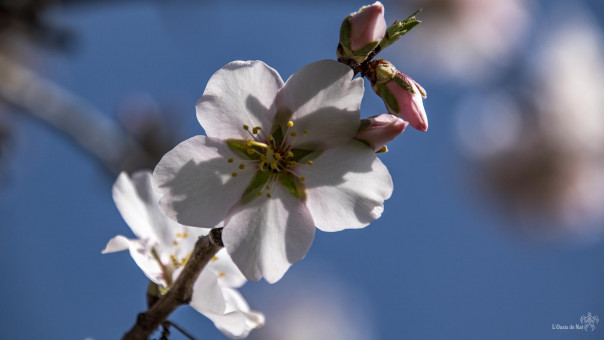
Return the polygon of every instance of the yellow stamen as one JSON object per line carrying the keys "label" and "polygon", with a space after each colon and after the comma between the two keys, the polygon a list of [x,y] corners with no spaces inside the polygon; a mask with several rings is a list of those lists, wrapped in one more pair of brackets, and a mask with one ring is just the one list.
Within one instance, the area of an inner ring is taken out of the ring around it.
{"label": "yellow stamen", "polygon": [[252,134],[257,134],[260,129],[261,131],[261,127],[255,126],[257,127],[254,127],[252,131],[254,133]]}
{"label": "yellow stamen", "polygon": [[251,155],[252,154],[256,151],[252,148],[248,148],[250,149],[247,149],[247,153]]}
{"label": "yellow stamen", "polygon": [[297,135],[295,131],[292,131],[290,134],[290,136],[295,137]]}
{"label": "yellow stamen", "polygon": [[175,239],[173,242],[174,247],[175,246],[179,245],[178,244],[178,243]]}
{"label": "yellow stamen", "polygon": [[304,182],[305,181],[305,177],[301,177],[300,180],[302,182]]}
{"label": "yellow stamen", "polygon": [[304,134],[308,134],[309,132],[309,130],[304,130],[303,132]]}
{"label": "yellow stamen", "polygon": [[218,259],[218,257],[217,256],[213,256],[211,260],[212,261],[217,261]]}
{"label": "yellow stamen", "polygon": [[226,161],[228,161],[228,163],[233,163],[234,159],[232,158],[230,158]]}
{"label": "yellow stamen", "polygon": [[289,120],[291,121],[288,121],[287,126],[291,128],[291,127],[295,126],[294,125],[293,121]]}
{"label": "yellow stamen", "polygon": [[267,193],[266,196],[267,198],[271,198],[271,194],[269,193]]}
{"label": "yellow stamen", "polygon": [[221,271],[218,275],[219,278],[225,277],[226,275],[226,273],[222,272]]}
{"label": "yellow stamen", "polygon": [[292,151],[288,151],[287,156],[291,158],[295,156],[294,155]]}
{"label": "yellow stamen", "polygon": [[377,151],[375,152],[378,153],[384,153],[388,151],[388,150],[387,146],[384,146]]}
{"label": "yellow stamen", "polygon": [[188,236],[188,232],[184,232],[182,235],[183,238],[187,238]]}
{"label": "yellow stamen", "polygon": [[237,177],[238,174],[235,172],[234,172],[230,175],[233,177]]}
{"label": "yellow stamen", "polygon": [[295,161],[291,161],[290,163],[290,167],[295,167],[297,164],[297,162]]}
{"label": "yellow stamen", "polygon": [[307,161],[308,166],[309,165],[313,165],[313,161],[312,160],[308,160],[310,161]]}
{"label": "yellow stamen", "polygon": [[247,125],[243,125],[243,129],[247,131],[248,129],[249,131],[249,126]]}
{"label": "yellow stamen", "polygon": [[262,196],[262,192],[260,190],[257,194],[257,196]]}
{"label": "yellow stamen", "polygon": [[249,140],[248,143],[247,141],[248,146],[254,146],[259,147],[265,149],[267,149],[269,146],[267,144],[259,142]]}
{"label": "yellow stamen", "polygon": [[271,141],[273,141],[273,136],[271,135],[268,136],[269,141],[273,142]]}
{"label": "yellow stamen", "polygon": [[270,185],[266,185],[266,189],[269,190],[270,190]]}
{"label": "yellow stamen", "polygon": [[238,168],[243,170],[245,167],[245,165],[244,164],[240,164],[239,166],[240,167]]}

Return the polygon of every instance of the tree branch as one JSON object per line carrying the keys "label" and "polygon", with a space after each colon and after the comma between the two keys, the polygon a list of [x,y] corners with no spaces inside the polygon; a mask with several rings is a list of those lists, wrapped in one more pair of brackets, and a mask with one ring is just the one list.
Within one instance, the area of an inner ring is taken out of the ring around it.
{"label": "tree branch", "polygon": [[222,228],[214,229],[207,235],[199,238],[191,256],[181,273],[165,295],[163,296],[145,312],[139,314],[133,327],[123,336],[122,340],[141,340],[148,339],[151,334],[158,328],[161,323],[165,321],[172,312],[181,305],[190,303],[192,295],[192,288],[201,271],[217,252],[224,246],[221,238]]}
{"label": "tree branch", "polygon": [[116,123],[91,105],[67,90],[52,82],[37,75],[26,67],[4,55],[0,53],[0,99],[57,129],[76,143],[104,165],[112,174],[116,174],[123,170],[131,172],[142,168],[153,168],[155,163],[137,143]]}

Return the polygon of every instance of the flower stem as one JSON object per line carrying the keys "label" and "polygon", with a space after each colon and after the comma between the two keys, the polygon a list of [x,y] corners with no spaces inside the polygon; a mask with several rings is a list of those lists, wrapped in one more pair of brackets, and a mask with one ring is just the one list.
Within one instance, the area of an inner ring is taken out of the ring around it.
{"label": "flower stem", "polygon": [[177,279],[172,285],[167,293],[163,296],[145,312],[139,314],[133,327],[123,336],[122,340],[139,340],[148,339],[151,334],[164,322],[173,311],[181,305],[190,303],[192,295],[192,288],[200,273],[205,266],[220,249],[224,246],[221,238],[222,228],[214,229],[207,235],[199,238],[196,244],[190,259]]}

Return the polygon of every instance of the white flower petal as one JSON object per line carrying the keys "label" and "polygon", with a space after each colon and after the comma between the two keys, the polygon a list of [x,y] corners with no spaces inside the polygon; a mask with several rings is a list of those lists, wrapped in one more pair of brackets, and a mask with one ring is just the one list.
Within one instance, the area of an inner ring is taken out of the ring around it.
{"label": "white flower petal", "polygon": [[160,194],[155,191],[152,185],[152,174],[148,171],[140,171],[133,174],[131,179],[124,171],[119,175],[113,187],[113,195],[114,201],[120,213],[128,225],[139,239],[144,239],[160,244],[159,249],[167,251],[171,248],[175,233],[182,227],[176,223],[169,219],[159,211],[159,204]]}
{"label": "white flower petal", "polygon": [[208,264],[207,268],[212,271],[218,276],[218,280],[221,287],[226,287],[237,288],[242,286],[247,281],[245,277],[237,267],[230,257],[226,249],[222,248]]}
{"label": "white flower petal", "polygon": [[312,219],[303,201],[295,197],[278,183],[273,183],[271,192],[272,198],[258,197],[250,202],[234,207],[225,221],[225,225],[222,236],[226,248],[234,261],[242,272],[248,279],[256,281],[263,276],[270,284],[278,281],[292,264],[305,256],[313,241],[315,230]]}
{"label": "white flower petal", "polygon": [[265,321],[265,317],[262,313],[254,311],[250,311],[249,306],[240,293],[233,289],[227,288],[223,288],[222,292],[223,292],[227,307],[224,315],[214,314],[205,314],[208,318],[214,322],[215,326],[231,339],[239,339],[247,337],[250,331],[256,328],[263,326]]}
{"label": "white flower petal", "polygon": [[109,253],[129,249],[129,252],[132,258],[150,280],[159,285],[166,287],[167,285],[162,268],[155,258],[151,255],[151,247],[145,240],[132,240],[120,235],[118,235],[110,240],[102,253]]}
{"label": "white flower petal", "polygon": [[[193,292],[190,304],[194,309],[207,316],[207,314],[224,314],[226,309],[225,299],[220,288],[216,274],[211,271],[204,268],[195,282],[193,286]],[[179,275],[182,270],[182,268],[175,272],[175,278]]]}
{"label": "white flower petal", "polygon": [[129,248],[129,242],[127,238],[121,235],[118,235],[113,238],[107,243],[106,247],[102,250],[102,254],[117,252],[125,250]]}
{"label": "white flower petal", "polygon": [[[153,176],[154,185],[164,194],[160,202],[160,206],[165,214],[182,224],[201,227],[214,227],[223,219],[230,208],[238,201],[253,177],[255,171],[254,167],[249,164],[242,170],[237,167],[247,161],[242,161],[229,148],[224,141],[204,136],[195,136],[181,143],[163,157],[155,168]],[[231,163],[227,159],[234,159]]]}
{"label": "white flower petal", "polygon": [[390,197],[393,189],[393,184],[388,170],[369,147],[357,141],[352,141],[342,146],[327,150],[310,165],[300,165],[296,170],[297,175],[305,178],[304,183],[307,189],[307,197],[306,204],[317,227],[323,231],[338,231],[350,228],[362,228],[381,216],[383,209],[383,202]]}
{"label": "white flower petal", "polygon": [[260,61],[235,61],[226,65],[215,73],[210,79],[202,96],[196,104],[197,118],[209,137],[224,138],[246,138],[250,135],[243,129],[243,125],[248,125],[250,129],[258,125],[268,132],[273,124],[274,110],[273,103],[278,90],[282,87],[283,82],[277,71]]}
{"label": "white flower petal", "polygon": [[363,78],[352,79],[353,73],[350,67],[336,61],[328,60],[323,60],[305,66],[290,77],[277,96],[277,106],[280,112],[286,109],[292,112],[291,120],[295,123],[291,130],[296,132],[297,136],[289,139],[292,145],[326,148],[346,142],[356,134],[360,124],[360,106],[364,91]]}

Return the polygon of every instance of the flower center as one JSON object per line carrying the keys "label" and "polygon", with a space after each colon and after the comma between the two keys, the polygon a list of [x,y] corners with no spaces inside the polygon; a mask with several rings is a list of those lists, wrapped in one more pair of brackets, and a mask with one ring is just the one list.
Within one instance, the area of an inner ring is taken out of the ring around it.
{"label": "flower center", "polygon": [[[313,165],[312,159],[316,158],[322,152],[318,150],[297,148],[292,144],[299,145],[310,131],[306,130],[294,130],[294,121],[288,121],[285,125],[277,127],[272,134],[266,135],[260,127],[251,128],[243,124],[243,129],[251,135],[252,139],[227,139],[227,144],[235,154],[241,156],[240,161],[236,163],[234,158],[227,159],[227,163],[233,163],[241,170],[251,167],[256,173],[243,194],[242,198],[244,202],[251,201],[254,197],[265,196],[272,199],[273,183],[277,182],[284,186],[293,196],[305,200],[305,187],[303,183],[306,179],[296,175],[295,170],[300,164]],[[237,169],[230,174],[234,178],[238,176]],[[296,143],[291,143],[294,138]]]}

